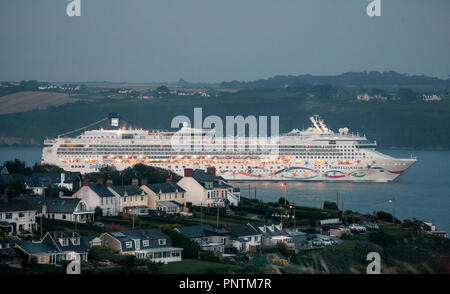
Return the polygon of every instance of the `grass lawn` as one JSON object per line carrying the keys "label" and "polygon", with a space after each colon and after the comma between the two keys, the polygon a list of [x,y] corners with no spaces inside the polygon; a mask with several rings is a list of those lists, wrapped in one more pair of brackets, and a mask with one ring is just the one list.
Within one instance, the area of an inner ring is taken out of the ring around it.
{"label": "grass lawn", "polygon": [[166,265],[161,269],[160,273],[165,274],[205,274],[210,273],[225,274],[231,272],[238,272],[242,270],[242,267],[235,265],[217,263],[208,261],[196,260],[184,260],[179,262],[173,262]]}

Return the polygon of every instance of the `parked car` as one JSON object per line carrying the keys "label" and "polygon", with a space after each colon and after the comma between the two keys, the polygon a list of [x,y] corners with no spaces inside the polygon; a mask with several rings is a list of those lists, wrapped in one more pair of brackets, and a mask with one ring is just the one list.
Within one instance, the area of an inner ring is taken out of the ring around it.
{"label": "parked car", "polygon": [[315,234],[309,234],[305,237],[307,237],[307,240],[313,240],[317,238],[317,235]]}
{"label": "parked car", "polygon": [[96,222],[92,224],[95,226],[100,227],[104,227],[104,223],[100,222]]}
{"label": "parked car", "polygon": [[366,223],[363,223],[363,226],[368,230],[378,230],[379,228],[377,224],[375,223],[370,222]]}
{"label": "parked car", "polygon": [[350,230],[360,232],[366,232],[367,229],[363,226],[358,224],[351,224],[349,227]]}
{"label": "parked car", "polygon": [[321,246],[323,245],[321,240],[317,238],[312,240],[312,245],[315,246]]}
{"label": "parked car", "polygon": [[337,243],[334,239],[330,238],[323,238],[322,240],[322,244],[326,246],[329,245],[336,245]]}

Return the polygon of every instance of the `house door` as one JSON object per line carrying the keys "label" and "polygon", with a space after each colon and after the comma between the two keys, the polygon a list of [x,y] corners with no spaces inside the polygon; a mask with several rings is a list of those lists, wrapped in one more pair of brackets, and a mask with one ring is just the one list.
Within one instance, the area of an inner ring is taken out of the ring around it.
{"label": "house door", "polygon": [[135,246],[136,250],[140,250],[140,244],[139,240],[135,240]]}

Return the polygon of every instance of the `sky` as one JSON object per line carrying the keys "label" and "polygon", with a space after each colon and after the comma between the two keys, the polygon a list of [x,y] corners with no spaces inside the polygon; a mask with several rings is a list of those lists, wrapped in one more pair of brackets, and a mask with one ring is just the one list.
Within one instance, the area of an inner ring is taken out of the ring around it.
{"label": "sky", "polygon": [[350,71],[391,70],[403,73],[425,75],[447,78],[450,74],[450,0],[381,0],[381,16],[369,17],[366,13],[366,7],[372,0],[128,0],[81,0],[81,16],[70,17],[65,13],[69,0],[0,0],[0,81],[13,81],[35,79],[42,81],[104,81],[140,83],[176,81],[180,78],[194,82],[217,82],[235,80],[252,80],[279,75],[296,75],[303,74],[332,75]]}

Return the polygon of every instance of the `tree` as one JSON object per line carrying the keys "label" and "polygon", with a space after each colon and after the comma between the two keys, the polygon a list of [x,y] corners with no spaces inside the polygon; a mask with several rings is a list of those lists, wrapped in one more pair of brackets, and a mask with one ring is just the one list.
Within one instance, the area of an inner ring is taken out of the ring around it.
{"label": "tree", "polygon": [[32,168],[26,166],[26,165],[25,161],[22,161],[16,158],[12,161],[6,161],[4,164],[10,174],[21,174],[27,176],[31,176],[32,172],[33,172]]}
{"label": "tree", "polygon": [[45,188],[45,195],[48,197],[59,197],[60,193],[61,191],[63,196],[72,196],[74,192],[64,187],[61,187],[57,185],[52,184]]}
{"label": "tree", "polygon": [[173,246],[175,247],[179,247],[183,248],[182,254],[182,258],[185,259],[198,259],[198,254],[201,249],[198,243],[197,243],[186,236],[172,229],[168,228],[164,228],[163,227],[162,232],[166,234],[171,238]]}
{"label": "tree", "polygon": [[103,215],[103,211],[102,208],[97,206],[95,209],[94,214],[97,219],[99,217],[100,219]]}
{"label": "tree", "polygon": [[338,207],[336,203],[337,202],[325,201],[324,200],[323,209],[334,210],[338,210]]}
{"label": "tree", "polygon": [[35,173],[65,173],[65,170],[55,165],[51,164],[40,164],[36,163],[33,165],[32,172]]}

